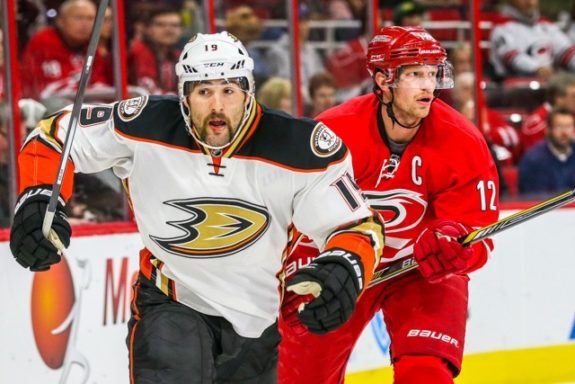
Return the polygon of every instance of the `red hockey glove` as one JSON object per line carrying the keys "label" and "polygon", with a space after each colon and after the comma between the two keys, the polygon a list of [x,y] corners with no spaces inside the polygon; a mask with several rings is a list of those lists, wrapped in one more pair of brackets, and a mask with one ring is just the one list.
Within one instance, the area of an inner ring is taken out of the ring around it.
{"label": "red hockey glove", "polygon": [[302,295],[296,294],[295,292],[286,290],[283,299],[281,309],[281,315],[284,322],[295,334],[299,336],[307,333],[307,328],[304,326],[299,317],[299,308],[304,304],[311,301],[315,298],[312,294]]}
{"label": "red hockey glove", "polygon": [[[293,318],[286,307],[296,310],[300,321],[311,332],[317,334],[323,334],[340,327],[351,317],[357,299],[363,288],[363,278],[364,274],[363,267],[359,256],[339,248],[335,248],[323,252],[309,264],[297,271],[287,283],[286,290],[305,296],[305,301],[293,299],[285,303],[287,322],[293,324]],[[300,306],[302,302],[306,303]]]}
{"label": "red hockey glove", "polygon": [[468,263],[472,257],[473,253],[473,249],[462,245],[457,239],[462,236],[467,234],[468,230],[461,224],[453,221],[445,220],[434,222],[431,226],[424,230],[417,240],[414,247],[414,256],[419,265],[419,270],[426,279],[433,283],[439,282],[455,274],[461,273],[467,269]]}

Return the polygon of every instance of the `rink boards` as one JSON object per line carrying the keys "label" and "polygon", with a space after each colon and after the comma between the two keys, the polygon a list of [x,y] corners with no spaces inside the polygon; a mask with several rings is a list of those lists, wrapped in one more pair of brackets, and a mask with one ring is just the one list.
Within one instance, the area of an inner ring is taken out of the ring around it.
{"label": "rink boards", "polygon": [[[67,383],[127,383],[126,323],[129,317],[130,285],[138,268],[137,259],[140,243],[137,233],[75,237],[64,261],[47,274],[28,274],[13,261],[6,242],[0,242],[0,290],[2,309],[0,320],[0,383],[18,382]],[[472,274],[470,289],[470,311],[463,372],[457,383],[554,383],[575,381],[575,244],[573,237],[575,226],[575,208],[563,208],[547,214],[501,234],[496,238],[496,250],[485,268]],[[391,382],[388,353],[389,340],[381,317],[377,315],[363,334],[354,351],[348,369],[347,383],[362,384]]]}

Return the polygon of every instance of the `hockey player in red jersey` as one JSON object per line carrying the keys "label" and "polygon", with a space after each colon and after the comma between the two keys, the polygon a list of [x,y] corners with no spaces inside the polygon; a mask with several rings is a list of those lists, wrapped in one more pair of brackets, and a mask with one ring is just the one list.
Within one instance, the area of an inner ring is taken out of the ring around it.
{"label": "hockey player in red jersey", "polygon": [[[72,192],[72,171],[89,173],[111,168],[126,184],[144,247],[140,257],[140,272],[133,290],[128,342],[131,383],[177,384],[186,383],[275,383],[277,379],[278,334],[277,321],[283,289],[282,265],[296,227],[319,243],[324,252],[290,280],[290,289],[302,294],[313,293],[315,297],[300,314],[305,324],[321,333],[338,328],[350,317],[356,301],[370,280],[383,248],[383,228],[378,214],[374,215],[354,182],[349,150],[324,124],[308,119],[297,119],[259,105],[254,99],[253,61],[240,41],[227,33],[199,34],[187,43],[176,66],[180,99],[170,96],[141,97],[107,105],[84,105],[80,114],[53,228],[64,245],[69,245],[71,230],[63,210]],[[42,236],[42,224],[70,119],[70,107],[45,119],[28,138],[19,157],[21,189],[11,232],[10,248],[18,263],[34,271],[46,270],[61,259],[54,245]]]}
{"label": "hockey player in red jersey", "polygon": [[[356,180],[372,207],[383,215],[386,225],[386,245],[379,268],[391,261],[414,255],[419,265],[418,269],[369,288],[359,300],[350,320],[339,329],[322,335],[308,333],[298,320],[299,297],[287,295],[282,306],[279,382],[283,384],[330,384],[343,382],[347,362],[353,347],[365,326],[378,311],[382,311],[391,342],[391,356],[396,384],[451,383],[460,371],[465,337],[468,295],[468,273],[479,268],[486,262],[492,244],[488,240],[464,248],[456,239],[475,228],[489,224],[498,218],[498,179],[495,165],[481,133],[468,120],[435,96],[438,89],[453,87],[453,79],[445,51],[435,39],[420,27],[394,27],[381,28],[368,45],[368,68],[373,80],[374,94],[357,97],[324,112],[316,118],[334,129],[351,151]],[[290,274],[310,258],[310,247],[296,247],[288,265]]]}

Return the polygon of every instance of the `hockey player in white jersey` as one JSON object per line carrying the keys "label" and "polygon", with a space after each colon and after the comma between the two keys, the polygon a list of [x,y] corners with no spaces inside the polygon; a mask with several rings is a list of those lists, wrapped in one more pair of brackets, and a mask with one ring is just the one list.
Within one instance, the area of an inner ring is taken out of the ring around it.
{"label": "hockey player in white jersey", "polygon": [[[313,239],[324,252],[289,281],[288,288],[300,294],[310,294],[310,301],[299,314],[302,321],[312,332],[325,333],[340,326],[349,318],[357,300],[370,279],[383,249],[383,229],[380,221],[368,207],[353,180],[350,152],[326,126],[310,119],[298,119],[258,104],[254,98],[253,63],[242,44],[227,32],[209,35],[199,34],[185,45],[176,69],[179,80],[179,99],[171,96],[141,97],[106,105],[83,105],[68,167],[75,172],[91,173],[110,168],[125,182],[144,247],[141,253],[139,278],[135,285],[128,339],[131,383],[275,383],[278,345],[277,317],[284,286],[282,267],[291,245],[294,226]],[[18,159],[21,188],[9,244],[17,262],[33,271],[47,270],[61,259],[54,245],[42,237],[42,223],[70,116],[70,107],[44,120],[28,138]],[[52,227],[65,245],[69,245],[71,232],[63,209],[72,192],[72,170],[65,177],[58,211]]]}

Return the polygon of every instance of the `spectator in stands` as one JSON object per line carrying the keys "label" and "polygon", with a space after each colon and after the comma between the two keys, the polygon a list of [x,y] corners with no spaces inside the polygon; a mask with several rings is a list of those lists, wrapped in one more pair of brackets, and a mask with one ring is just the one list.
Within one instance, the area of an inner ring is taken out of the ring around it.
{"label": "spectator in stands", "polygon": [[309,91],[311,102],[305,114],[307,116],[311,118],[315,117],[325,110],[335,105],[336,105],[336,96],[337,88],[335,80],[330,74],[326,72],[314,74],[310,80]]}
{"label": "spectator in stands", "polygon": [[[502,198],[508,191],[508,187],[506,182],[503,177],[502,167],[513,165],[515,160],[514,156],[519,153],[515,147],[519,148],[519,136],[513,127],[506,123],[504,119],[496,112],[490,109],[486,106],[481,110],[483,123],[480,130],[484,136],[496,165],[498,171],[499,181],[499,193]],[[454,80],[455,85],[452,94],[453,107],[463,114],[463,115],[476,124],[476,112],[477,108],[474,96],[474,87],[475,77],[473,72],[464,72],[456,76]]]}
{"label": "spectator in stands", "polygon": [[291,84],[289,80],[277,77],[271,77],[259,89],[257,95],[257,101],[267,107],[281,110],[289,114],[292,114]]}
{"label": "spectator in stands", "polygon": [[421,26],[425,15],[426,9],[418,3],[414,1],[406,1],[399,4],[394,8],[393,15],[393,24],[399,26]]}
{"label": "spectator in stands", "polygon": [[188,40],[197,33],[207,30],[207,27],[204,20],[202,6],[198,2],[198,0],[184,0],[180,11],[181,15],[183,32],[178,46],[183,47]]}
{"label": "spectator in stands", "polygon": [[179,58],[180,50],[177,45],[182,34],[182,27],[181,14],[177,9],[165,4],[159,4],[147,12],[142,33],[144,38],[133,41],[128,53],[128,67],[129,83],[144,88],[151,94],[175,94],[177,90],[177,79],[175,71],[175,65]]}
{"label": "spectator in stands", "polygon": [[343,47],[337,50],[327,57],[325,63],[325,67],[335,80],[338,91],[336,98],[340,102],[359,95],[370,90],[372,83],[371,78],[367,69],[367,44],[370,37],[367,30],[365,20],[361,24],[361,34],[359,38],[348,41]]}
{"label": "spectator in stands", "polygon": [[[367,14],[367,5],[365,0],[331,0],[326,4],[328,19],[333,20],[356,20],[362,23],[366,20]],[[346,41],[359,38],[363,32],[360,24],[360,28],[335,28],[335,39],[338,41]]]}
{"label": "spectator in stands", "polygon": [[112,8],[107,6],[105,13],[100,32],[100,37],[98,43],[97,49],[102,59],[105,63],[105,68],[109,71],[106,76],[110,79],[114,79],[113,70],[113,59],[112,54],[113,46],[112,48],[113,40],[113,25]]}
{"label": "spectator in stands", "polygon": [[[22,90],[23,96],[38,99],[46,98],[59,94],[72,94],[76,91],[84,62],[87,48],[96,14],[96,6],[90,0],[65,0],[60,7],[54,25],[38,31],[30,40],[24,52],[22,62]],[[106,84],[110,85],[112,80],[108,75],[111,71],[106,70],[105,62],[97,51],[93,65],[89,84],[93,86]]]}
{"label": "spectator in stands", "polygon": [[544,139],[549,111],[554,108],[564,108],[570,111],[575,117],[575,73],[559,72],[551,77],[548,83],[547,94],[547,101],[526,118],[521,128],[521,138],[523,145],[523,150],[525,151]]}
{"label": "spectator in stands", "polygon": [[[17,35],[18,55],[22,54],[33,32],[35,32],[39,24],[41,24],[44,20],[40,17],[43,9],[42,4],[44,2],[36,0],[19,0],[15,2],[16,4]],[[60,4],[63,1],[59,1]]]}
{"label": "spectator in stands", "polygon": [[510,0],[510,4],[504,5],[501,12],[501,18],[497,21],[490,38],[492,48],[490,52],[490,59],[495,71],[496,75],[502,78],[509,76],[537,76],[543,78],[547,78],[552,75],[557,68],[561,67],[571,70],[575,70],[575,46],[558,26],[540,16],[538,0]]}
{"label": "spectator in stands", "polygon": [[567,35],[572,42],[575,42],[575,2],[573,2],[570,11],[565,15],[567,19],[567,22],[565,26],[564,30]]}
{"label": "spectator in stands", "polygon": [[[361,21],[361,25],[360,34],[358,38],[348,41],[344,46],[327,57],[325,62],[327,71],[335,78],[338,91],[337,98],[338,101],[343,101],[361,94],[370,90],[372,83],[371,77],[366,69],[366,64],[367,42],[369,39],[365,16]],[[409,24],[397,24],[403,26],[414,25],[413,23],[421,18],[426,10],[413,1],[406,1],[397,5],[394,9],[394,22],[405,23]]]}
{"label": "spectator in stands", "polygon": [[[300,16],[299,33],[300,55],[300,68],[301,90],[304,101],[308,104],[309,100],[308,90],[310,78],[316,73],[324,71],[323,60],[317,51],[310,45],[308,40],[310,31],[310,14],[309,9],[304,3],[300,3],[299,16]],[[294,69],[291,64],[290,53],[290,36],[285,32],[273,47],[269,49],[266,55],[266,61],[269,67],[270,75],[285,78],[290,78],[291,72]]]}
{"label": "spectator in stands", "polygon": [[130,46],[135,41],[140,41],[144,40],[144,34],[145,24],[149,18],[148,13],[157,7],[157,3],[134,1],[126,4],[126,14],[129,15],[126,25],[126,32],[129,37],[128,41]]}
{"label": "spectator in stands", "polygon": [[[522,151],[520,136],[516,129],[506,121],[500,113],[488,107],[484,104],[482,115],[483,126],[481,130],[496,155],[497,160],[504,166],[513,165],[517,164]],[[476,118],[477,105],[474,98],[475,82],[475,76],[473,72],[465,72],[455,76],[455,86],[452,93],[453,97],[454,107],[471,120],[475,122]]]}
{"label": "spectator in stands", "polygon": [[255,13],[251,7],[245,5],[226,11],[225,30],[237,37],[245,46],[250,56],[254,61],[254,71],[253,73],[256,84],[261,84],[270,77],[269,71],[264,58],[264,54],[261,49],[253,46],[252,43],[260,38],[263,27],[261,20]]}
{"label": "spectator in stands", "polygon": [[454,6],[458,6],[462,5],[462,0],[419,0],[419,1],[422,5],[431,6],[447,7]]}
{"label": "spectator in stands", "polygon": [[473,71],[472,54],[471,45],[467,42],[460,42],[454,47],[449,51],[449,58],[453,68],[454,75],[456,76],[461,73]]}
{"label": "spectator in stands", "polygon": [[286,19],[286,7],[285,0],[222,0],[222,9],[232,9],[242,5],[249,5],[261,19]]}
{"label": "spectator in stands", "polygon": [[554,194],[575,188],[575,144],[572,140],[575,134],[575,118],[571,112],[565,108],[559,108],[550,111],[547,120],[547,127],[545,131],[545,139],[531,148],[528,152],[525,153],[519,164],[519,192],[523,194],[536,195],[540,197]]}
{"label": "spectator in stands", "polygon": [[[448,57],[452,66],[454,78],[463,73],[473,72],[472,55],[471,47],[468,42],[460,42],[448,52]],[[456,88],[443,90],[437,97],[449,104],[461,112],[464,106],[460,94],[458,100],[454,100],[454,92],[459,92],[469,87],[469,96],[464,101],[469,100],[472,96],[473,91],[472,86],[468,85],[469,81],[465,81],[459,88],[456,83]],[[463,77],[464,78],[469,77],[469,74]]]}

